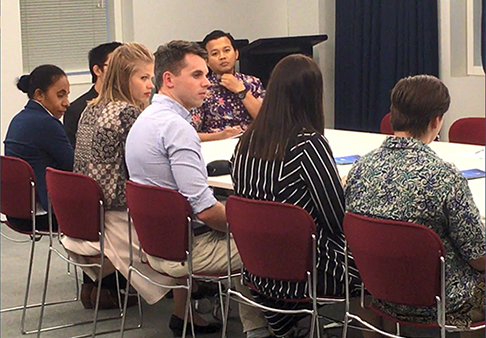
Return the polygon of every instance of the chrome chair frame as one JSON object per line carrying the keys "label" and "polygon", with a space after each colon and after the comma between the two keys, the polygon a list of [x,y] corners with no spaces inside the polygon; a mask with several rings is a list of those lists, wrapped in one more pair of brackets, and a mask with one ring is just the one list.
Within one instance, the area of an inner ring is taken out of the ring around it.
{"label": "chrome chair frame", "polygon": [[[446,338],[446,332],[459,332],[480,330],[485,328],[485,324],[472,326],[468,329],[461,329],[456,326],[446,324],[445,319],[446,315],[445,304],[446,297],[445,286],[445,252],[441,252],[440,261],[440,296],[436,294],[437,316],[437,326],[440,330],[441,338]],[[346,291],[345,314],[344,326],[342,333],[342,338],[346,338],[350,320],[356,320],[369,330],[374,331],[382,335],[392,338],[404,338],[405,336],[401,335],[401,330],[400,323],[396,321],[396,334],[387,332],[371,324],[356,314],[350,313],[350,306],[349,277],[349,268],[348,257],[347,255],[349,250],[347,242],[345,240],[345,273]],[[364,299],[365,286],[362,282],[361,295],[361,307],[366,309]],[[415,323],[410,322],[410,326]]]}
{"label": "chrome chair frame", "polygon": [[[187,331],[187,322],[190,318],[190,322],[192,337],[195,338],[195,332],[193,324],[193,316],[191,302],[192,284],[194,279],[212,282],[217,282],[220,296],[220,305],[222,310],[223,326],[225,317],[224,313],[224,303],[222,298],[224,294],[222,284],[227,278],[227,276],[213,276],[201,275],[193,273],[192,254],[192,250],[187,250],[186,252],[188,265],[187,285],[171,285],[158,283],[145,275],[138,269],[134,266],[133,261],[132,234],[131,230],[132,226],[132,221],[130,216],[130,212],[128,212],[129,240],[129,250],[130,262],[127,281],[126,293],[129,291],[130,284],[132,273],[135,273],[145,280],[159,287],[170,289],[186,289],[188,293],[188,297],[186,301],[186,308],[182,338],[186,337]],[[192,218],[187,216],[187,225],[190,236],[188,236],[189,242],[188,248],[192,248],[193,241],[192,230]],[[126,315],[122,317],[121,337],[124,337]],[[128,301],[126,297],[125,299],[123,309],[123,314],[125,314]],[[139,314],[141,319],[140,328],[142,325],[143,319],[141,310]],[[225,233],[229,241],[229,230]],[[140,246],[139,256],[143,248]]]}
{"label": "chrome chair frame", "polygon": [[[24,296],[24,301],[22,305],[1,309],[0,313],[5,313],[15,311],[22,310],[20,329],[22,335],[36,333],[38,330],[25,330],[25,323],[28,309],[31,309],[40,307],[44,304],[38,303],[28,304],[32,279],[32,274],[34,259],[35,247],[35,243],[40,240],[45,236],[49,236],[49,233],[44,231],[40,231],[36,229],[36,199],[35,180],[33,176],[30,179],[30,210],[32,226],[32,233],[18,232],[19,234],[30,236],[30,239],[21,240],[13,238],[7,235],[2,230],[0,233],[1,236],[10,241],[17,243],[26,243],[30,242],[29,262],[26,285]],[[46,306],[69,303],[78,301],[80,290],[78,280],[77,272],[75,269],[74,273],[74,277],[76,288],[76,293],[74,298],[70,299],[45,303]],[[8,221],[6,220],[1,220],[0,223],[7,225]],[[68,266],[68,274],[70,274],[69,265]],[[30,166],[26,161],[22,160],[25,163]],[[16,229],[11,230],[17,232]]]}
{"label": "chrome chair frame", "polygon": [[[345,298],[331,297],[317,297],[317,239],[315,234],[311,234],[312,244],[312,271],[307,271],[307,287],[309,291],[309,295],[312,305],[312,309],[305,309],[287,310],[269,307],[262,305],[247,297],[241,293],[231,288],[231,281],[233,277],[231,274],[231,249],[229,239],[230,226],[227,224],[228,233],[227,248],[228,268],[227,297],[226,295],[225,313],[228,314],[230,301],[232,299],[240,303],[259,308],[263,310],[284,314],[307,314],[311,315],[311,325],[309,333],[309,337],[314,337],[314,332],[318,335],[316,336],[321,338],[318,305],[331,305],[345,302]],[[332,323],[323,327],[325,329],[344,326],[342,322],[338,323],[334,321]],[[222,338],[226,338],[227,324],[227,318],[223,323]],[[243,271],[244,267],[242,264],[240,275],[242,285],[245,285]]]}
{"label": "chrome chair frame", "polygon": [[[99,335],[118,332],[118,329],[108,330],[97,332],[97,326],[98,322],[125,318],[122,311],[120,291],[118,281],[118,275],[116,275],[118,300],[120,315],[99,319],[98,317],[99,313],[99,303],[105,259],[104,250],[104,246],[105,228],[104,230],[105,216],[104,201],[99,199],[99,216],[100,230],[99,234],[100,244],[100,263],[79,263],[72,259],[69,254],[65,254],[54,247],[54,236],[62,247],[61,239],[62,235],[61,228],[55,236],[52,227],[52,205],[51,200],[48,195],[49,238],[49,249],[47,259],[42,299],[38,327],[33,333],[37,333],[37,337],[41,337],[41,333],[56,330],[77,326],[89,324],[93,324],[93,328],[91,333],[74,336],[70,338],[93,337]],[[43,328],[42,325],[44,316],[45,302],[47,293],[49,276],[51,261],[51,257],[53,252],[64,261],[74,266],[76,271],[77,267],[84,268],[99,267],[97,291],[94,311],[93,320],[82,321]],[[141,312],[141,304],[139,294],[138,305]],[[139,327],[129,328],[131,330]],[[128,299],[128,292],[125,298]]]}

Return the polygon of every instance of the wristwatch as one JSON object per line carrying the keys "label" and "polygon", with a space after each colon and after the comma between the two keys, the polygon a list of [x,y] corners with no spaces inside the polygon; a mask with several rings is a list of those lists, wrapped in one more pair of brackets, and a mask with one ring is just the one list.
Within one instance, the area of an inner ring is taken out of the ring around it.
{"label": "wristwatch", "polygon": [[249,90],[249,88],[248,90],[245,86],[245,89],[237,93],[238,98],[242,100],[246,97],[246,95]]}

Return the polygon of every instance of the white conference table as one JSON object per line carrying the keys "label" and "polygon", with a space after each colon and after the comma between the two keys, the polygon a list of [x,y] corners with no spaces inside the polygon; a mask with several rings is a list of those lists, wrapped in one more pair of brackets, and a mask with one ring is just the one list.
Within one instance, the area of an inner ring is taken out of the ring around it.
{"label": "white conference table", "polygon": [[[329,129],[325,129],[325,135],[330,144],[334,157],[339,157],[353,155],[363,155],[380,146],[387,135],[380,134]],[[433,142],[429,145],[438,155],[446,161],[453,163],[459,170],[474,169],[478,169],[485,170],[485,156],[484,147],[480,146],[443,142]],[[216,160],[225,159],[230,160],[238,140],[237,138],[218,141],[202,142],[202,153],[206,163]],[[483,221],[485,216],[485,186],[486,182],[485,178],[468,180],[474,199],[479,209]],[[221,176],[215,176],[207,178],[210,186],[231,190],[233,189],[232,182],[230,175],[225,175]],[[352,165],[337,165],[341,178],[348,173]]]}

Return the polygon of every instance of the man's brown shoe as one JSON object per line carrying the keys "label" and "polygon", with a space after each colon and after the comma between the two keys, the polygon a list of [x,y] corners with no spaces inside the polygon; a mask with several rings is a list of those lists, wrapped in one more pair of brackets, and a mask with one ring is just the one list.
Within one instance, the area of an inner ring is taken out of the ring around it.
{"label": "man's brown shoe", "polygon": [[93,305],[91,301],[91,296],[92,292],[95,287],[95,285],[87,283],[83,283],[81,286],[81,292],[80,297],[82,304],[85,309],[93,309]]}
{"label": "man's brown shoe", "polygon": [[[120,308],[118,300],[117,292],[114,290],[102,288],[101,290],[99,302],[99,310],[112,309],[116,309]],[[129,296],[127,307],[138,305],[138,296]],[[94,287],[91,294],[91,300],[92,308],[95,308],[97,291],[97,287]],[[122,293],[121,297],[122,307],[124,299],[124,296]]]}

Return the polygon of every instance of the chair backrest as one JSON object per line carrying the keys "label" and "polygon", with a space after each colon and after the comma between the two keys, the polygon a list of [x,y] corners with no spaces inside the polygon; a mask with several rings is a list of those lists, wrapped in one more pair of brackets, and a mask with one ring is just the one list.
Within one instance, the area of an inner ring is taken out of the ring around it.
{"label": "chair backrest", "polygon": [[186,198],[177,191],[163,187],[143,185],[129,180],[126,186],[126,195],[128,207],[132,221],[142,248],[149,255],[168,260],[175,261],[185,261],[187,258],[187,254],[189,242],[188,219],[192,214],[192,210]]}
{"label": "chair backrest", "polygon": [[445,249],[439,236],[432,230],[422,225],[407,222],[379,219],[347,212],[345,216],[343,225],[345,237],[365,287],[373,297],[390,302],[415,306],[436,306],[436,296],[441,296],[441,256],[445,257]]}
{"label": "chair backrest", "polygon": [[0,189],[0,209],[1,213],[10,217],[29,219],[32,217],[31,211],[36,211],[32,209],[35,204],[35,175],[31,166],[25,161],[19,158],[7,156],[1,156],[0,163],[0,178],[1,182]]}
{"label": "chair backrest", "polygon": [[90,241],[100,241],[101,215],[103,209],[104,201],[103,191],[97,182],[89,176],[55,169],[48,167],[46,170],[46,184],[48,195],[58,222],[60,232],[70,237]]}
{"label": "chair backrest", "polygon": [[469,117],[467,118],[462,118],[457,120],[450,126],[449,133],[449,142],[461,143],[479,145],[485,145],[485,117]]}
{"label": "chair backrest", "polygon": [[307,272],[313,270],[313,254],[312,235],[316,233],[315,223],[311,216],[303,209],[294,205],[276,202],[253,200],[235,196],[230,196],[226,203],[226,209],[228,224],[233,235],[244,266],[251,273],[260,277],[286,281],[307,281]]}
{"label": "chair backrest", "polygon": [[380,129],[381,134],[385,134],[392,135],[394,134],[391,124],[390,120],[391,116],[391,113],[387,113],[381,120]]}

